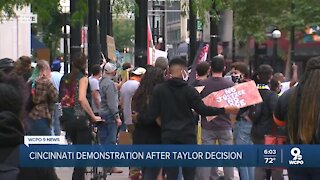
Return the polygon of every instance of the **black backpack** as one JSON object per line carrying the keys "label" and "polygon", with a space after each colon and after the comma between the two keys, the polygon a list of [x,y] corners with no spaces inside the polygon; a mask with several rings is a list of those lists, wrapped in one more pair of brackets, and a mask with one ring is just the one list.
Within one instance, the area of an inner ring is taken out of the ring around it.
{"label": "black backpack", "polygon": [[249,117],[251,121],[255,121],[261,117],[262,113],[262,104],[264,103],[261,103],[253,105],[249,108],[248,113],[248,117]]}

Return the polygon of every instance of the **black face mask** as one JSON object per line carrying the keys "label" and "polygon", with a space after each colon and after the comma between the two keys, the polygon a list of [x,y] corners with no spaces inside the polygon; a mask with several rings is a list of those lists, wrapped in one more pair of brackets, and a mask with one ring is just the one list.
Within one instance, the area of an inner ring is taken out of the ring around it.
{"label": "black face mask", "polygon": [[241,75],[239,76],[230,76],[232,77],[232,81],[235,83],[239,83],[241,79]]}

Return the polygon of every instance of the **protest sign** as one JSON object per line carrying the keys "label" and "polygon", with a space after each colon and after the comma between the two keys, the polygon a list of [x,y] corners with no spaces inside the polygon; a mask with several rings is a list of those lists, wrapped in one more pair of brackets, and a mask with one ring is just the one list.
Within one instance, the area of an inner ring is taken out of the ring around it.
{"label": "protest sign", "polygon": [[[229,88],[214,92],[204,98],[203,100],[206,105],[215,107],[220,108],[222,108],[228,106],[236,106],[240,108],[242,108],[256,104],[260,103],[263,101],[258,90],[254,81],[250,81],[248,82],[242,83]],[[215,117],[207,117],[207,119],[211,120]]]}

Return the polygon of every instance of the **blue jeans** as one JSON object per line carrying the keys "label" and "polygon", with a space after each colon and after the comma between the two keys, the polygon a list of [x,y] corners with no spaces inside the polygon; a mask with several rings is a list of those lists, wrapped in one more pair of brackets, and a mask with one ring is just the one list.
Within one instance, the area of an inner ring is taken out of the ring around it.
{"label": "blue jeans", "polygon": [[29,121],[29,125],[30,129],[28,135],[39,135],[50,136],[51,134],[51,129],[49,125],[49,120],[47,118],[43,118],[41,119],[30,119]]}
{"label": "blue jeans", "polygon": [[117,136],[117,126],[113,117],[114,116],[106,115],[101,115],[101,118],[105,120],[105,122],[99,125],[98,126],[98,135],[100,143],[101,144],[116,144]]}
{"label": "blue jeans", "polygon": [[[252,122],[250,121],[248,121],[241,118],[240,120],[235,123],[234,128],[234,134],[235,144],[240,145],[244,145],[253,144],[251,139],[250,132],[251,134]],[[253,180],[254,178],[254,167],[240,167],[238,168],[239,172],[239,175],[241,180]]]}
{"label": "blue jeans", "polygon": [[61,132],[60,121],[60,117],[62,113],[61,110],[61,105],[57,103],[54,106],[54,108],[52,114],[52,129],[53,135],[60,136]]}

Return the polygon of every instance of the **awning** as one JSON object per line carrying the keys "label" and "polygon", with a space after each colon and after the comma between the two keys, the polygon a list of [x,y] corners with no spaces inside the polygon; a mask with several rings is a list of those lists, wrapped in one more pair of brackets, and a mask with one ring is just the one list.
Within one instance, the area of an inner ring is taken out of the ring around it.
{"label": "awning", "polygon": [[41,42],[33,35],[31,37],[31,48],[32,52],[38,49],[42,48],[46,48],[45,44]]}

